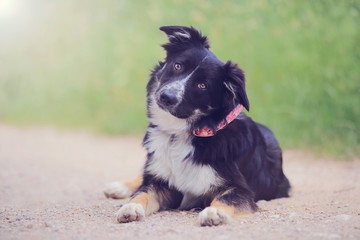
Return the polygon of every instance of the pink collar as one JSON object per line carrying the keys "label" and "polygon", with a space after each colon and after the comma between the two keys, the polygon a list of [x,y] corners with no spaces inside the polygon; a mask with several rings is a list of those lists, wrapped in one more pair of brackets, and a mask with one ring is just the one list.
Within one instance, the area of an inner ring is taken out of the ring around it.
{"label": "pink collar", "polygon": [[206,127],[202,129],[194,129],[192,133],[193,133],[193,135],[200,137],[208,137],[213,136],[217,133],[216,132],[224,128],[238,116],[242,110],[243,106],[239,104],[239,105],[236,106],[234,110],[229,113],[224,120],[221,121],[215,129],[210,128]]}

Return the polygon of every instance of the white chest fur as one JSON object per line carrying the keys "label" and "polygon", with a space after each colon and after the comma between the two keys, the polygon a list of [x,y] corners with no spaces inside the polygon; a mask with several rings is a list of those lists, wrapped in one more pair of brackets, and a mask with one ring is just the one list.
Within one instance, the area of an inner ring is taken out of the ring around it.
{"label": "white chest fur", "polygon": [[152,159],[146,170],[150,173],[169,182],[169,185],[174,187],[183,193],[190,193],[197,196],[204,194],[211,188],[219,184],[221,180],[211,166],[194,164],[191,159],[194,153],[194,148],[191,144],[189,136],[185,135],[179,135],[173,136],[153,128],[149,130],[148,140],[145,142],[145,146],[149,152],[153,152]]}

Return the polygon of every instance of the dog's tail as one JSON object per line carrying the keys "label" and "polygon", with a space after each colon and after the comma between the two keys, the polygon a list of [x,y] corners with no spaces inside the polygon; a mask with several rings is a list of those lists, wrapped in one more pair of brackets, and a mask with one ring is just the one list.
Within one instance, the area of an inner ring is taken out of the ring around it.
{"label": "dog's tail", "polygon": [[284,174],[283,179],[278,188],[278,192],[276,198],[278,198],[289,197],[289,193],[291,186],[289,181],[285,175]]}

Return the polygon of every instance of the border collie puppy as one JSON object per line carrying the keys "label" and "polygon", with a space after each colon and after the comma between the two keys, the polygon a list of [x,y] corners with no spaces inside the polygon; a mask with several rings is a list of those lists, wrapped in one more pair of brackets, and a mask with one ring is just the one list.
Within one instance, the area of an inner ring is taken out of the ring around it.
{"label": "border collie puppy", "polygon": [[104,191],[107,197],[118,198],[131,197],[129,202],[121,207],[116,214],[117,221],[122,223],[140,220],[154,212],[161,210],[203,208],[199,215],[200,226],[210,226],[228,222],[236,214],[246,214],[257,210],[256,200],[268,200],[281,197],[288,197],[290,185],[282,170],[282,152],[273,134],[267,127],[255,122],[241,112],[243,108],[249,111],[249,103],[245,88],[245,76],[243,71],[231,61],[224,62],[218,59],[214,53],[209,50],[209,43],[206,37],[192,27],[174,26],[164,26],[159,29],[167,34],[170,43],[162,45],[166,52],[166,59],[155,67],[147,86],[147,107],[149,123],[143,144],[147,151],[147,158],[142,177],[125,183],[113,183]]}

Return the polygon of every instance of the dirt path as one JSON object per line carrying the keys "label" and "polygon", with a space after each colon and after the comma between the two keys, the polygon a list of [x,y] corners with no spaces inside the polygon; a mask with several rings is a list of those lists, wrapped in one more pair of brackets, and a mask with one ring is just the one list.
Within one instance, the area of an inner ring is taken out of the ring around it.
{"label": "dirt path", "polygon": [[310,155],[295,151],[286,151],[284,157],[284,168],[293,186],[292,198],[258,203],[262,210],[251,216],[236,218],[231,224],[211,228],[198,226],[197,213],[173,211],[156,213],[148,217],[142,222],[118,224],[113,215],[120,204],[127,200],[107,200],[102,193],[103,185],[109,181],[130,179],[140,173],[145,154],[140,145],[142,139],[127,137],[101,137],[83,133],[76,133],[36,128],[18,129],[0,124],[0,239],[176,239],[360,239],[360,160],[349,162],[337,162],[314,158]]}

